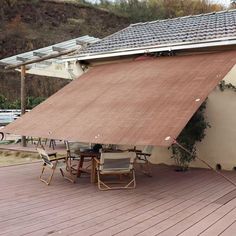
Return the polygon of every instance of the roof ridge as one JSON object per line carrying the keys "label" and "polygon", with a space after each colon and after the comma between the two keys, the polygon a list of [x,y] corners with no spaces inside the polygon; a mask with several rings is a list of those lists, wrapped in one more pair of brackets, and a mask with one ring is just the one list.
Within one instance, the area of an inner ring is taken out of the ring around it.
{"label": "roof ridge", "polygon": [[139,25],[151,24],[155,23],[168,21],[172,21],[180,19],[190,18],[204,16],[216,14],[221,14],[227,12],[231,12],[236,11],[236,9],[226,9],[228,10],[217,11],[206,13],[199,14],[195,15],[190,15],[179,17],[163,19],[155,20],[153,21],[141,22],[130,24],[130,28],[131,27]]}

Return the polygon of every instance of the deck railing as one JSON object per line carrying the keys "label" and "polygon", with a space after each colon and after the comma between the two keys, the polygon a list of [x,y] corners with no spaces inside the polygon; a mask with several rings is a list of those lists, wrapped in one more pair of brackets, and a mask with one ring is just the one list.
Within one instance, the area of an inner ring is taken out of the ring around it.
{"label": "deck railing", "polygon": [[0,126],[6,125],[17,119],[21,114],[21,110],[16,109],[10,110],[12,109],[0,109]]}

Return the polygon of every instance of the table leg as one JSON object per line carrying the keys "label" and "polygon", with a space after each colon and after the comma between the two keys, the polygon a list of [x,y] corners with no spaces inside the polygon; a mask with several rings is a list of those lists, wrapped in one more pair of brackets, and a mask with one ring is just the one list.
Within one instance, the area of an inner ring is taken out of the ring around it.
{"label": "table leg", "polygon": [[92,158],[91,162],[92,160],[91,173],[90,179],[91,183],[96,183],[96,162],[94,158]]}
{"label": "table leg", "polygon": [[82,156],[81,155],[80,160],[78,164],[77,175],[77,177],[80,177],[81,175],[81,168],[83,167],[84,157]]}

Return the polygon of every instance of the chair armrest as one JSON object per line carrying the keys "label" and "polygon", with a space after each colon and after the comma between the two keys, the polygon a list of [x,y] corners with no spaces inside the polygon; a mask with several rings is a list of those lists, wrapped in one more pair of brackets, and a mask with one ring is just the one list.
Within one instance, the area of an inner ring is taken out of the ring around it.
{"label": "chair armrest", "polygon": [[129,152],[141,153],[142,151],[141,150],[133,149],[127,149],[128,153]]}
{"label": "chair armrest", "polygon": [[57,153],[58,152],[53,151],[55,152],[47,152],[47,153],[49,157],[54,156],[56,157]]}
{"label": "chair armrest", "polygon": [[142,150],[135,150],[136,153],[142,153]]}
{"label": "chair armrest", "polygon": [[139,152],[135,154],[138,154],[136,155],[143,156],[151,156],[151,154],[145,153],[141,153],[143,152],[139,153]]}
{"label": "chair armrest", "polygon": [[59,157],[57,158],[53,158],[51,159],[50,157],[50,161],[56,161],[60,160],[64,160],[68,157]]}

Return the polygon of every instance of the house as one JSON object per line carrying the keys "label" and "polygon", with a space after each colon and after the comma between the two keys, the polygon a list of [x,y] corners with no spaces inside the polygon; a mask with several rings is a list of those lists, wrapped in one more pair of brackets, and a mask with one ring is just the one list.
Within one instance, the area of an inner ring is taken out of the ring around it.
{"label": "house", "polygon": [[[168,148],[172,143],[204,100],[208,97],[206,117],[212,127],[207,130],[207,134],[203,142],[198,144],[197,148],[200,156],[214,167],[219,164],[225,169],[233,170],[236,165],[236,152],[234,141],[236,136],[235,121],[235,110],[236,104],[234,100],[235,92],[229,89],[222,92],[217,86],[222,79],[236,86],[236,70],[234,66],[236,62],[236,10],[220,12],[133,24],[122,30],[84,48],[74,55],[62,57],[62,61],[69,63],[77,62],[86,73],[68,85],[32,111],[5,128],[5,132],[51,138],[78,140],[86,142],[109,143],[124,145],[152,145],[157,146],[152,157],[153,162],[172,164]],[[203,167],[201,163],[196,162],[191,165]]]}

